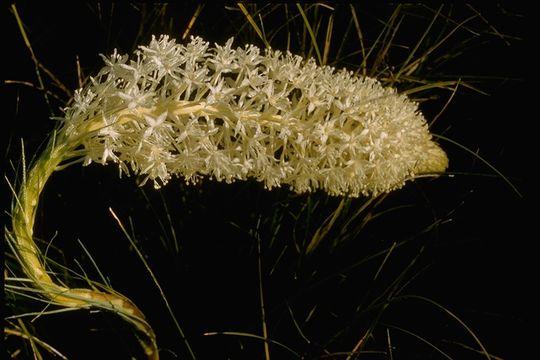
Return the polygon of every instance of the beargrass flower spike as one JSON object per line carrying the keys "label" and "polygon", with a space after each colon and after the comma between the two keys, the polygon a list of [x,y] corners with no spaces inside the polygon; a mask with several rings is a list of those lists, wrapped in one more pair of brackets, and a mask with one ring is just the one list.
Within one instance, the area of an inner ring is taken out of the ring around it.
{"label": "beargrass flower spike", "polygon": [[167,183],[174,174],[194,183],[204,176],[228,183],[252,178],[261,181],[268,189],[284,185],[299,193],[321,188],[330,194],[347,196],[374,195],[396,189],[419,173],[444,172],[448,163],[446,155],[432,139],[425,120],[415,102],[370,78],[353,76],[351,72],[326,66],[317,66],[314,60],[272,50],[261,51],[253,45],[232,49],[232,38],[223,46],[212,46],[197,36],[187,45],[178,44],[167,36],[152,39],[150,46],[141,46],[132,60],[116,53],[105,59],[106,65],[87,87],[79,91],[74,105],[66,110],[65,131],[68,136],[84,137],[83,144],[86,151],[85,164],[115,162],[123,172],[132,172],[154,182],[156,188]]}
{"label": "beargrass flower spike", "polygon": [[148,358],[159,358],[154,332],[135,305],[118,294],[86,289],[72,289],[55,283],[43,264],[41,252],[33,241],[33,227],[39,196],[52,173],[80,160],[84,165],[114,163],[118,165],[120,173],[140,175],[143,184],[149,180],[158,188],[175,176],[195,184],[205,177],[229,183],[240,180],[257,179],[268,189],[285,186],[298,193],[321,190],[335,196],[373,196],[400,188],[408,180],[419,174],[444,172],[448,165],[446,154],[432,139],[427,124],[416,103],[391,88],[385,88],[376,79],[355,76],[350,72],[316,64],[314,60],[270,49],[263,51],[252,45],[234,48],[232,37],[223,45],[212,46],[197,36],[184,46],[163,35],[153,38],[148,46],[140,46],[131,58],[116,52],[104,58],[105,66],[85,87],[76,91],[73,104],[66,109],[60,125],[45,151],[26,174],[13,207],[13,230],[10,235],[15,241],[23,267],[35,286],[55,303],[70,307],[98,307],[116,312],[136,326]]}

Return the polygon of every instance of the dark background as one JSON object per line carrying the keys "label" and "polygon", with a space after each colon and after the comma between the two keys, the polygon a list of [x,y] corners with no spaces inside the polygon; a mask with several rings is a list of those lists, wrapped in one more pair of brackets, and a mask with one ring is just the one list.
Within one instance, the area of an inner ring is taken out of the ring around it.
{"label": "dark background", "polygon": [[[506,42],[494,36],[483,39],[460,55],[426,73],[465,74],[487,79],[476,84],[489,96],[463,89],[433,127],[433,131],[461,143],[490,162],[518,187],[522,197],[484,164],[456,146],[440,141],[450,158],[450,172],[465,174],[433,180],[420,180],[389,196],[379,210],[413,204],[412,209],[393,211],[370,222],[359,237],[333,251],[323,248],[314,256],[302,259],[292,250],[292,233],[306,231],[286,215],[299,212],[305,202],[319,202],[314,222],[323,220],[340,201],[320,194],[293,196],[283,189],[268,193],[255,183],[225,185],[206,182],[196,189],[174,181],[158,193],[149,186],[139,190],[133,178],[118,179],[116,168],[94,165],[84,168],[76,166],[54,175],[44,194],[36,228],[38,236],[46,242],[58,231],[55,255],[73,268],[79,260],[92,279],[99,279],[76,239],[80,239],[116,289],[136,302],[155,326],[165,359],[187,356],[153,283],[107,210],[111,206],[126,224],[131,215],[139,244],[156,274],[190,342],[201,359],[254,356],[262,359],[261,343],[237,338],[201,336],[208,331],[237,331],[260,334],[257,262],[257,243],[249,233],[261,219],[265,296],[271,333],[308,359],[321,357],[324,340],[339,326],[363,329],[369,316],[352,323],[346,317],[355,318],[354,308],[395,279],[423,247],[407,292],[433,299],[455,313],[473,329],[493,355],[506,359],[525,359],[536,352],[527,324],[536,313],[532,292],[536,288],[534,248],[538,235],[533,226],[537,209],[532,200],[536,118],[528,80],[535,69],[528,46],[527,9],[491,5],[477,9],[497,31],[513,36]],[[153,4],[101,4],[50,4],[39,7],[16,3],[38,59],[71,90],[78,87],[76,61],[78,56],[84,76],[97,72],[102,63],[97,53],[109,54],[115,47],[125,54],[149,40],[149,34],[173,28],[179,38],[196,5],[169,5],[167,16],[157,15]],[[132,355],[137,356],[137,346],[127,327],[108,313],[90,316],[85,311],[72,314],[45,316],[35,323],[37,333],[72,359]],[[48,108],[40,91],[26,86],[2,84],[3,120],[7,130],[2,135],[6,176],[14,177],[10,163],[20,160],[20,138],[24,139],[27,159],[41,148],[55,124],[49,113],[59,114],[69,97],[50,85],[50,89],[61,96]],[[396,303],[381,320],[410,327],[447,345],[453,341],[474,345],[466,333],[445,315],[418,302],[405,300]],[[8,6],[3,4],[4,42],[3,78],[37,83],[33,63]],[[220,43],[240,31],[233,20],[239,15],[208,4],[191,32]],[[379,262],[346,274],[347,281],[335,280],[349,264],[406,237],[414,238],[384,270],[385,281],[373,284],[370,279]],[[328,309],[304,329],[313,336],[311,345],[305,345],[290,324],[285,303],[304,318],[314,305]],[[441,358],[413,339],[395,337],[396,354],[405,359]],[[284,215],[280,239],[269,245],[272,214]],[[356,6],[368,21],[379,15],[384,19],[391,6],[363,8],[361,4]],[[446,100],[447,96],[421,104],[428,120],[438,113]],[[451,352],[457,359],[482,358],[457,346]],[[424,236],[421,231],[435,219],[446,219],[436,231]],[[345,336],[333,347],[349,351],[356,341]],[[179,241],[179,250],[172,243],[165,205]],[[470,15],[470,8],[457,6],[451,11],[455,17]],[[422,29],[411,26],[401,35],[418,37]],[[248,41],[263,45],[242,32],[236,45]],[[276,358],[287,358],[287,353],[273,346]],[[158,221],[165,221],[165,236]],[[379,359],[375,353],[361,358]],[[334,280],[314,286],[328,277]],[[12,350],[21,345],[10,343]]]}

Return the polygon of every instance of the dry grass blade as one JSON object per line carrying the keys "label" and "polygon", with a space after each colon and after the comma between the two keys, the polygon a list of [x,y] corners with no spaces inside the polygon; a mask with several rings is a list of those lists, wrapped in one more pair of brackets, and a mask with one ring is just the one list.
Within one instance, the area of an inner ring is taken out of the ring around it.
{"label": "dry grass blade", "polygon": [[373,281],[376,281],[379,276],[381,272],[388,260],[393,251],[396,247],[397,243],[395,242],[393,242],[387,253],[384,258],[376,272],[373,278]]}
{"label": "dry grass blade", "polygon": [[291,354],[295,356],[295,358],[302,359],[302,358],[299,354],[289,347],[282,343],[268,338],[267,339],[258,335],[247,333],[241,332],[227,331],[222,332],[207,332],[202,335],[207,336],[211,336],[222,335],[235,336],[251,338],[271,343],[280,347],[286,350]]}
{"label": "dry grass blade", "polygon": [[10,84],[26,86],[32,88],[42,92],[46,96],[50,96],[54,98],[59,101],[62,101],[63,99],[55,93],[51,91],[37,87],[34,83],[26,81],[5,79],[7,80],[4,80],[4,84]]}
{"label": "dry grass blade", "polygon": [[315,32],[308,19],[301,4],[297,3],[296,5],[298,10],[301,15],[304,22],[305,27],[308,33],[311,40],[311,46],[315,51],[317,56],[317,60],[319,64],[323,64],[323,59],[321,55],[317,41]]}
{"label": "dry grass blade", "polygon": [[380,319],[383,314],[388,306],[386,302],[380,309],[377,313],[375,317],[371,322],[369,327],[358,341],[353,348],[348,354],[346,360],[351,360],[357,358],[363,349],[363,347],[367,341],[369,337],[371,337],[375,328],[379,325]]}
{"label": "dry grass blade", "polygon": [[383,324],[388,327],[399,331],[413,337],[418,340],[427,345],[431,348],[433,349],[443,357],[449,360],[453,360],[453,358],[447,354],[434,344],[428,340],[421,336],[408,330],[401,327],[396,326],[387,324]]}
{"label": "dry grass blade", "polygon": [[311,344],[311,342],[304,333],[301,328],[297,321],[289,304],[287,304],[287,308],[288,310],[294,325],[297,330],[299,335],[307,342],[305,343]]}
{"label": "dry grass blade", "polygon": [[385,71],[379,69],[380,65],[384,62],[391,47],[393,38],[397,32],[401,22],[400,14],[402,5],[400,4],[394,10],[389,19],[384,24],[383,28],[377,37],[366,56],[366,61],[370,57],[371,53],[378,48],[380,42],[381,47],[376,55],[372,65],[370,66],[370,70],[367,75],[369,76],[377,78],[379,74]]}
{"label": "dry grass blade", "polygon": [[22,321],[18,319],[19,326],[14,328],[4,327],[4,332],[5,336],[17,336],[27,340],[31,343],[32,348],[35,349],[34,356],[38,358],[42,358],[41,354],[37,351],[37,345],[38,345],[53,355],[62,359],[67,360],[68,358],[59,351],[49,344],[42,340],[30,334]]}
{"label": "dry grass blade", "polygon": [[[464,349],[472,351],[478,354],[482,354],[482,351],[481,351],[470,346],[462,343],[460,342],[444,340],[443,338],[443,341],[456,345]],[[494,360],[505,360],[504,358],[490,354],[491,359]]]}
{"label": "dry grass blade", "polygon": [[439,41],[428,49],[419,57],[415,60],[411,61],[414,55],[425,38],[429,33],[431,27],[436,18],[440,13],[440,9],[434,17],[432,22],[429,26],[425,33],[419,41],[413,51],[404,63],[397,75],[396,78],[399,79],[400,75],[404,74],[407,76],[411,75],[420,65],[423,61],[424,63],[429,56],[429,55],[443,44],[447,42],[450,37],[458,30],[463,27],[469,22],[475,18],[475,16],[471,16],[455,26],[454,28]]}
{"label": "dry grass blade", "polygon": [[511,44],[509,41],[507,36],[499,32],[482,14],[471,5],[467,3],[467,7],[477,14],[478,17],[492,30],[494,34],[504,41],[507,46],[511,46]]}
{"label": "dry grass blade", "polygon": [[332,228],[336,221],[340,215],[347,200],[348,199],[342,199],[339,204],[337,208],[323,223],[320,227],[318,227],[316,231],[308,245],[305,252],[308,254],[312,253],[314,251],[321,241],[328,233]]}
{"label": "dry grass blade", "polygon": [[187,38],[191,32],[193,27],[199,16],[204,8],[204,4],[198,4],[196,9],[194,13],[190,19],[185,30],[184,31],[181,38],[183,40],[187,39]]}
{"label": "dry grass blade", "polygon": [[270,351],[268,339],[269,339],[268,334],[267,324],[267,320],[265,308],[264,295],[262,276],[261,241],[260,237],[257,233],[257,241],[258,273],[259,291],[260,307],[262,328],[263,338],[265,339],[264,344],[264,352],[266,360],[270,360]]}
{"label": "dry grass blade", "polygon": [[[101,271],[101,270],[90,253],[86,248],[80,239],[78,239],[78,242],[86,255],[87,255],[92,264],[96,270],[101,280],[107,287],[112,288],[108,280]],[[87,276],[88,281],[90,281],[90,280]],[[83,269],[81,266],[81,270],[83,271]]]}
{"label": "dry grass blade", "polygon": [[418,60],[412,63],[410,62],[416,54],[420,46],[430,32],[444,5],[441,5],[424,32],[420,38],[417,42],[415,46],[409,53],[407,58],[394,78],[397,80],[399,80],[401,73],[411,73],[417,67],[419,63],[422,58],[416,59]]}
{"label": "dry grass blade", "polygon": [[[45,91],[45,86],[41,76],[40,67],[41,69],[40,63],[35,55],[29,39],[26,33],[25,27],[18,13],[16,5],[12,3],[11,10],[16,19],[17,24],[24,41],[24,42],[30,53],[31,58],[34,63],[35,68],[35,72],[38,80],[39,85],[39,89]],[[47,92],[44,92],[44,98],[47,105],[49,109],[51,116],[53,113],[52,108],[49,100]]]}
{"label": "dry grass blade", "polygon": [[364,36],[360,26],[360,23],[357,16],[356,11],[353,4],[349,4],[352,17],[360,44],[361,58],[361,63],[359,67],[363,76],[367,76],[367,68],[366,64],[367,58],[365,50],[364,40]]}
{"label": "dry grass blade", "polygon": [[389,360],[393,360],[393,349],[390,334],[388,327],[386,333],[387,337],[387,341],[388,349]]}
{"label": "dry grass blade", "polygon": [[237,3],[238,6],[256,33],[264,44],[266,48],[270,48],[270,45],[267,40],[263,33],[263,32],[259,27],[251,15],[246,8],[243,3]]}
{"label": "dry grass blade", "polygon": [[429,122],[429,125],[431,128],[436,121],[445,111],[453,99],[461,82],[458,79],[458,81],[455,85],[449,98],[441,109]]}
{"label": "dry grass blade", "polygon": [[334,19],[334,15],[333,13],[329,16],[328,21],[327,30],[325,40],[323,52],[322,63],[320,64],[325,65],[328,63],[328,57],[330,50],[331,43],[333,31]]}
{"label": "dry grass blade", "polygon": [[435,137],[446,141],[455,145],[473,156],[478,159],[487,166],[508,184],[517,195],[521,198],[523,198],[523,196],[517,188],[504,174],[495,167],[488,161],[481,156],[476,152],[472,151],[472,150],[456,141],[441,135],[434,134]]}
{"label": "dry grass blade", "polygon": [[160,284],[153,272],[145,257],[141,252],[133,239],[129,234],[121,221],[112,208],[109,208],[109,211],[130,243],[133,248],[149,274],[157,288],[174,323],[178,332],[188,351],[192,359],[195,360],[196,358],[195,354],[192,349],[178,321]]}
{"label": "dry grass blade", "polygon": [[394,300],[410,299],[423,301],[428,303],[441,310],[452,318],[462,326],[471,336],[481,349],[480,353],[485,356],[486,360],[493,360],[490,354],[485,347],[476,334],[463,320],[447,308],[435,301],[431,299],[422,296],[414,295],[403,295],[395,298]]}

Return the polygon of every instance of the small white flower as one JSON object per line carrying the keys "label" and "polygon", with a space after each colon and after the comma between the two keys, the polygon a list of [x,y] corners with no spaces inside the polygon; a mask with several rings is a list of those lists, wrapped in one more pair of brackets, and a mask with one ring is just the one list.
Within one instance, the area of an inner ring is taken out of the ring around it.
{"label": "small white flower", "polygon": [[156,117],[149,115],[144,115],[144,118],[148,126],[145,130],[143,135],[143,139],[146,139],[156,132],[156,130],[163,126],[166,120],[168,115],[166,111]]}
{"label": "small white flower", "polygon": [[141,90],[137,87],[130,87],[129,89],[120,91],[118,92],[118,96],[125,101],[129,109],[134,109],[140,106],[145,107],[149,107],[155,95],[150,91],[141,92]]}

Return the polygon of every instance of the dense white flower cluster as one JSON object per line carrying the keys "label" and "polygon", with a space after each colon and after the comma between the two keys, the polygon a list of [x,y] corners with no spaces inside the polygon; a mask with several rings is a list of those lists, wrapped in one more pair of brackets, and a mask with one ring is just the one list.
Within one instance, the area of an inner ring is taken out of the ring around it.
{"label": "dense white flower cluster", "polygon": [[86,87],[77,91],[73,105],[66,109],[64,131],[68,138],[79,138],[86,154],[85,164],[116,162],[124,172],[131,171],[153,181],[156,187],[163,185],[175,174],[193,183],[204,176],[228,182],[253,178],[263,182],[268,189],[286,184],[297,193],[321,189],[333,195],[359,196],[385,192],[401,187],[405,181],[420,173],[443,172],[449,164],[446,155],[432,140],[426,122],[415,103],[391,88],[385,88],[375,79],[354,76],[351,72],[318,65],[312,60],[274,50],[267,50],[263,54],[253,45],[232,49],[232,38],[223,46],[212,47],[200,37],[192,38],[189,44],[178,44],[167,36],[152,39],[150,46],[140,46],[132,59],[116,53],[104,58],[106,65]]}

